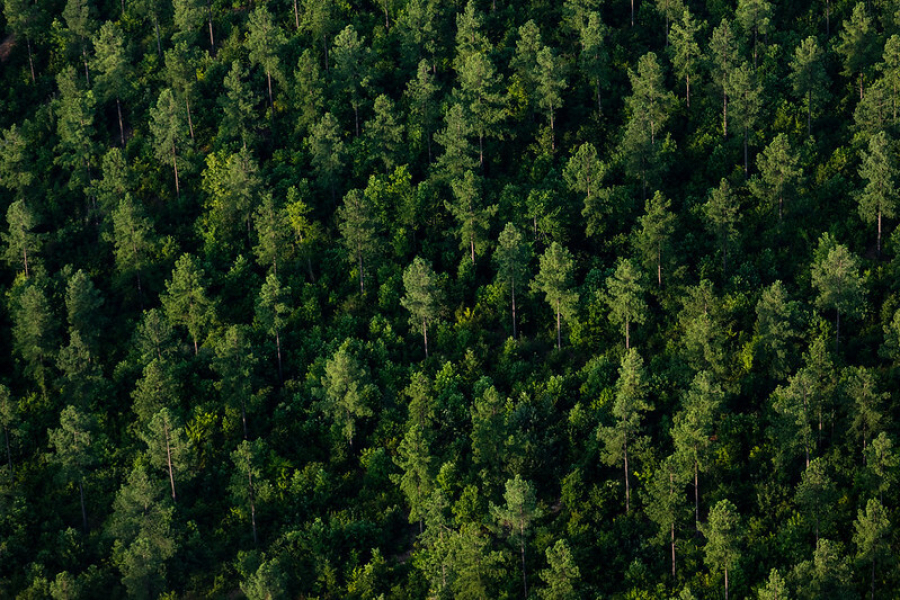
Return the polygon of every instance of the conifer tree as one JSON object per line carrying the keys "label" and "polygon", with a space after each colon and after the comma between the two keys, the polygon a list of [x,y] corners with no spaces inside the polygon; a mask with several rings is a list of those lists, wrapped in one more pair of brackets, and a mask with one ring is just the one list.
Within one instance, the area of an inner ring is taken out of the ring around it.
{"label": "conifer tree", "polygon": [[178,165],[178,154],[188,146],[188,141],[174,94],[170,88],[166,88],[160,93],[156,105],[150,111],[150,126],[151,134],[154,140],[154,151],[159,162],[172,163],[175,181],[176,193],[180,196],[180,187]]}
{"label": "conifer tree", "polygon": [[511,299],[512,333],[513,340],[517,338],[516,301],[516,289],[524,285],[526,278],[527,267],[532,255],[532,247],[512,223],[508,223],[499,237],[497,248],[495,249],[493,259],[497,267],[497,277],[504,285],[509,287]]}
{"label": "conifer tree", "polygon": [[[615,389],[615,399],[611,414],[615,420],[614,425],[599,428],[598,437],[604,446],[602,456],[604,462],[610,465],[621,463],[624,467],[625,481],[625,499],[626,513],[630,513],[631,503],[630,462],[633,458],[635,446],[640,446],[647,440],[640,435],[642,414],[654,409],[647,399],[649,387],[644,369],[643,359],[633,347],[624,354],[619,370],[619,376]],[[629,455],[629,447],[633,451]]]}
{"label": "conifer tree", "polygon": [[351,190],[345,197],[342,205],[337,212],[342,243],[346,247],[351,264],[356,264],[358,271],[357,273],[360,285],[360,294],[365,295],[365,283],[366,263],[376,255],[377,249],[377,235],[376,222],[369,198],[360,190]]}
{"label": "conifer tree", "polygon": [[625,334],[626,350],[631,348],[630,339],[631,323],[642,324],[646,321],[648,309],[647,305],[642,296],[645,291],[643,283],[643,275],[630,259],[619,259],[614,275],[606,279],[607,293],[607,303],[610,309],[609,318],[614,324],[622,326]]}
{"label": "conifer tree", "polygon": [[823,53],[818,44],[815,37],[809,36],[795,50],[791,65],[792,72],[791,77],[794,92],[796,96],[804,99],[807,109],[807,134],[811,135],[812,112],[814,108],[824,95],[827,81],[823,58]]}
{"label": "conifer tree", "polygon": [[370,404],[371,398],[376,392],[374,385],[370,383],[368,370],[350,352],[349,340],[347,341],[326,361],[325,374],[321,379],[322,410],[332,421],[334,426],[347,441],[352,450],[356,433],[356,424],[358,419],[374,415]]}
{"label": "conifer tree", "polygon": [[442,311],[442,295],[438,284],[437,277],[429,264],[420,257],[416,257],[404,272],[403,277],[405,294],[401,300],[401,305],[410,312],[410,325],[415,330],[422,330],[426,358],[428,355],[428,325],[435,322],[440,316]]}
{"label": "conifer tree", "polygon": [[876,252],[880,257],[881,249],[882,227],[882,217],[894,218],[898,197],[895,179],[897,175],[897,168],[890,142],[885,132],[881,131],[869,139],[868,152],[864,153],[859,171],[860,178],[866,181],[866,185],[858,194],[860,216],[866,223],[877,222]]}
{"label": "conifer tree", "polygon": [[728,600],[729,594],[729,571],[733,570],[740,557],[738,545],[740,537],[738,529],[740,518],[736,508],[728,499],[718,502],[710,511],[707,523],[701,529],[707,540],[705,548],[705,561],[708,566],[724,573],[724,583],[725,599]]}
{"label": "conifer tree", "polygon": [[675,215],[670,212],[671,201],[665,198],[660,192],[656,192],[651,200],[646,201],[645,213],[639,220],[641,229],[636,239],[635,245],[641,254],[646,268],[656,268],[658,287],[662,286],[663,279],[662,275],[664,258],[669,261],[668,253],[671,246],[671,238],[674,227]]}
{"label": "conifer tree", "polygon": [[535,292],[543,293],[546,301],[552,308],[556,316],[557,350],[561,349],[561,318],[564,317],[568,320],[574,317],[575,305],[578,300],[578,294],[574,289],[573,273],[574,269],[574,259],[571,252],[557,242],[553,242],[540,258],[539,263],[539,272],[531,283],[531,289]]}

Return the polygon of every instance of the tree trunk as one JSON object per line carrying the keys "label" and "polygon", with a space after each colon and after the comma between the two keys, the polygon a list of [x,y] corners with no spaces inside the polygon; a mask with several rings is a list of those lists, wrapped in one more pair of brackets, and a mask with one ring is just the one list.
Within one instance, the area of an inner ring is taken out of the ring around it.
{"label": "tree trunk", "polygon": [[153,17],[158,53],[158,57],[162,57],[161,43],[159,27],[158,18],[156,14],[154,14]]}
{"label": "tree trunk", "polygon": [[557,341],[557,349],[560,350],[561,348],[561,327],[560,301],[557,299],[556,323]]}
{"label": "tree trunk", "polygon": [[194,141],[194,130],[192,122],[192,117],[189,100],[187,91],[185,92],[185,96],[187,115],[191,140]]}
{"label": "tree trunk", "polygon": [[515,282],[511,280],[511,288],[512,310],[512,325],[513,339],[516,340],[517,339],[516,318],[516,312],[515,289]]}
{"label": "tree trunk", "polygon": [[29,274],[28,266],[28,262],[27,245],[23,250],[23,255],[25,274],[26,278],[28,278]]}
{"label": "tree trunk", "polygon": [[8,427],[5,427],[4,430],[6,450],[7,450],[8,466],[9,471],[11,478],[13,475],[13,466],[11,456],[11,448],[9,438],[9,431]]}
{"label": "tree trunk", "polygon": [[724,569],[725,581],[725,600],[728,600],[729,595],[728,574],[728,569],[726,568]]}
{"label": "tree trunk", "polygon": [[625,476],[626,498],[626,513],[630,515],[630,492],[629,469],[628,457],[627,440],[627,434],[624,439],[623,449],[624,453],[624,466]]}
{"label": "tree trunk", "polygon": [[365,293],[364,286],[364,276],[362,255],[361,252],[358,252],[358,267],[359,271],[360,293],[362,297]]}
{"label": "tree trunk", "polygon": [[83,529],[85,534],[89,532],[88,525],[84,495],[83,485],[83,481],[79,479],[79,486],[81,507],[83,522]]}
{"label": "tree trunk", "polygon": [[212,54],[215,46],[214,40],[213,27],[213,22],[211,6],[211,1],[207,0],[208,18],[208,25],[210,44],[210,50]]}
{"label": "tree trunk", "polygon": [[522,539],[520,546],[521,550],[522,574],[524,594],[524,598],[527,599],[528,597],[527,579],[526,572],[526,564],[525,560],[526,556],[525,540],[523,534]]}
{"label": "tree trunk", "polygon": [[425,353],[426,359],[428,356],[428,349],[427,326],[427,320],[423,319],[423,333]]}
{"label": "tree trunk", "polygon": [[268,68],[267,68],[266,72],[268,88],[268,94],[269,98],[270,106],[273,112],[274,117],[274,106],[272,88],[272,81],[270,72]]}
{"label": "tree trunk", "polygon": [[254,491],[252,477],[252,467],[248,469],[249,497],[251,512],[251,522],[254,545],[258,545],[258,540],[255,513],[255,504]]}
{"label": "tree trunk", "polygon": [[626,350],[630,349],[630,322],[626,319],[625,323],[626,345]]}
{"label": "tree trunk", "polygon": [[808,136],[811,136],[811,113],[812,91],[811,87],[808,92],[808,96],[807,100],[808,104],[808,113],[807,118],[808,132]]}
{"label": "tree trunk", "polygon": [[[676,576],[676,564],[675,541],[675,526],[674,521],[671,524],[670,530],[671,534],[671,560],[672,574],[673,580]],[[674,493],[673,492],[673,474],[671,473],[669,474],[670,486],[670,494]]]}
{"label": "tree trunk", "polygon": [[32,50],[30,41],[30,37],[26,37],[26,41],[28,53],[29,63],[32,82],[34,85],[36,82],[36,80],[34,67]]}
{"label": "tree trunk", "polygon": [[876,559],[874,555],[873,555],[871,575],[871,600],[874,600],[875,590],[875,571]]}
{"label": "tree trunk", "polygon": [[120,130],[120,139],[123,150],[125,147],[125,143],[123,121],[120,98],[117,95],[116,101],[118,117],[118,121]]}
{"label": "tree trunk", "polygon": [[284,380],[282,363],[282,359],[280,343],[280,336],[277,327],[275,331],[277,356],[279,373],[280,380],[283,382]]}
{"label": "tree trunk", "polygon": [[723,138],[727,139],[728,135],[727,124],[728,124],[727,113],[727,94],[725,91],[723,85]]}
{"label": "tree trunk", "polygon": [[475,262],[475,255],[474,240],[474,236],[470,236],[470,246],[471,260],[474,266]]}
{"label": "tree trunk", "polygon": [[661,242],[658,242],[658,287],[662,288],[661,287],[662,283],[661,268]]}
{"label": "tree trunk", "polygon": [[82,42],[82,53],[84,66],[85,70],[86,80],[87,87],[90,88],[90,79],[86,52],[86,48]]}
{"label": "tree trunk", "polygon": [[744,141],[743,145],[744,153],[744,162],[745,180],[749,178],[748,161],[748,130],[745,125],[744,132]]}
{"label": "tree trunk", "polygon": [[297,0],[293,0],[293,6],[295,17],[295,26],[298,31],[300,27],[299,18],[298,4]]}
{"label": "tree trunk", "polygon": [[633,28],[634,24],[634,0],[631,0],[631,25]]}
{"label": "tree trunk", "polygon": [[690,109],[690,76],[688,72],[686,75],[686,94],[687,108]]}
{"label": "tree trunk", "polygon": [[246,412],[245,401],[242,395],[240,399],[241,415],[242,423],[244,438],[246,441],[248,438],[248,432]]}
{"label": "tree trunk", "polygon": [[172,151],[173,159],[173,165],[175,181],[176,189],[176,193],[180,198],[180,188],[178,171],[177,162],[177,156],[175,146],[173,141]]}
{"label": "tree trunk", "polygon": [[694,475],[695,499],[695,518],[696,528],[699,532],[699,475],[698,462],[696,458],[696,443],[695,446]]}
{"label": "tree trunk", "polygon": [[836,308],[836,353],[839,349],[840,326],[840,310]]}
{"label": "tree trunk", "polygon": [[882,225],[882,213],[880,207],[878,211],[877,222],[877,238],[876,255],[880,258],[881,245]]}
{"label": "tree trunk", "polygon": [[167,457],[167,464],[170,481],[173,502],[177,502],[174,479],[174,475],[171,454],[170,439],[168,427],[167,423],[164,428]]}

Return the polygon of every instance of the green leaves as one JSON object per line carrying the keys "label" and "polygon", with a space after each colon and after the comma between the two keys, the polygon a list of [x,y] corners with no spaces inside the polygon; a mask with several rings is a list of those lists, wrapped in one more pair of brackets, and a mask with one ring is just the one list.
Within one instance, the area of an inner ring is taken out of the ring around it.
{"label": "green leaves", "polygon": [[545,300],[556,313],[557,349],[561,348],[560,321],[563,316],[569,321],[575,317],[575,306],[578,300],[578,294],[574,289],[574,259],[571,253],[557,242],[553,242],[540,258],[539,263],[539,272],[531,283],[532,291],[544,294]]}

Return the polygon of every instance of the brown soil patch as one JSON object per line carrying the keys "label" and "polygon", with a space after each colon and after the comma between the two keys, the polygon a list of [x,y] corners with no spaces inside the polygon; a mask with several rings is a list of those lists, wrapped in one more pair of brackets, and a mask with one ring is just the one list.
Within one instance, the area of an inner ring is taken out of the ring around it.
{"label": "brown soil patch", "polygon": [[8,60],[12,50],[16,43],[15,36],[14,34],[9,34],[0,44],[0,62],[5,62]]}

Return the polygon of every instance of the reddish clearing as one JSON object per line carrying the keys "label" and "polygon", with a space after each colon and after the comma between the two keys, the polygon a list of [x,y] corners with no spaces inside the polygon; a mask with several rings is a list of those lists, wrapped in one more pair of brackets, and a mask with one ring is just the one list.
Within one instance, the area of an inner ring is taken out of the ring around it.
{"label": "reddish clearing", "polygon": [[9,59],[12,49],[15,45],[16,40],[14,34],[9,34],[0,44],[0,62],[5,62]]}

